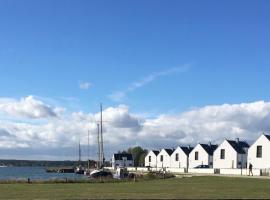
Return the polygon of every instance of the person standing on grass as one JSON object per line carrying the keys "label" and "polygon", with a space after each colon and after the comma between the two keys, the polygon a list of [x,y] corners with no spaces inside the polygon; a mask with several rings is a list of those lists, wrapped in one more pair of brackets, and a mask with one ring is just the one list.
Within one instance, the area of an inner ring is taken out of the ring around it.
{"label": "person standing on grass", "polygon": [[249,165],[249,177],[251,173],[253,177],[253,173],[252,168],[253,170],[253,166],[250,162]]}

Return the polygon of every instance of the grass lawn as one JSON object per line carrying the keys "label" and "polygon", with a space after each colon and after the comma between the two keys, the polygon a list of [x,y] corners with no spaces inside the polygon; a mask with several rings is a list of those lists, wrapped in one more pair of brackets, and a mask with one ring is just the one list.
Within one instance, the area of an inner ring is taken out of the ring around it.
{"label": "grass lawn", "polygon": [[265,198],[270,199],[270,180],[257,179],[220,177],[192,177],[190,178],[174,178],[162,180],[158,180],[134,182],[104,183],[75,183],[65,184],[61,183],[57,184],[0,184],[0,199],[100,199],[148,199],[163,199],[196,198]]}

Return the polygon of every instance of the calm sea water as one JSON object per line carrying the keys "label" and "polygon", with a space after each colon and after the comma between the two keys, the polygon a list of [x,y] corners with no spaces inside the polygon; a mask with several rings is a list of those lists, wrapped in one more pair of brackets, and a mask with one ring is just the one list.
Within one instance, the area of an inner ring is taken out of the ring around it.
{"label": "calm sea water", "polygon": [[0,167],[0,180],[21,180],[29,178],[32,180],[46,180],[61,179],[65,180],[66,178],[75,180],[79,179],[83,179],[88,178],[85,176],[72,173],[47,173],[45,168],[39,167]]}

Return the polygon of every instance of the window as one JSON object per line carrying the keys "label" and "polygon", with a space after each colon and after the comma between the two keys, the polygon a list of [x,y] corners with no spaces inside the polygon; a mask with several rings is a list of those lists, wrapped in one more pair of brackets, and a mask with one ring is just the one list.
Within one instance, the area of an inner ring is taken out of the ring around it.
{"label": "window", "polygon": [[220,159],[225,159],[225,149],[221,149],[220,154]]}
{"label": "window", "polygon": [[195,160],[198,160],[199,158],[199,152],[197,150],[195,153]]}
{"label": "window", "polygon": [[257,146],[256,157],[258,158],[262,158],[262,146]]}
{"label": "window", "polygon": [[160,156],[160,161],[163,162],[163,155]]}
{"label": "window", "polygon": [[149,156],[149,162],[151,162],[151,156]]}
{"label": "window", "polygon": [[179,154],[177,152],[175,155],[175,161],[179,161]]}

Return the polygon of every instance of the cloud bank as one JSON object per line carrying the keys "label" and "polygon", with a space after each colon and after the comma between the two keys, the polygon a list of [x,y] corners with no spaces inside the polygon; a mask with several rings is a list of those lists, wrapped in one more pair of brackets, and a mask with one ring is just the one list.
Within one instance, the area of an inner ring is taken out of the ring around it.
{"label": "cloud bank", "polygon": [[0,102],[0,112],[2,112],[14,117],[31,118],[39,118],[56,117],[57,113],[53,110],[53,108],[43,102],[36,99],[32,96],[27,96],[29,97],[22,98],[19,100],[3,98]]}
{"label": "cloud bank", "polygon": [[[270,102],[258,101],[249,103],[215,105],[198,108],[174,115],[161,115],[151,119],[143,117],[138,113],[131,113],[127,105],[121,105],[114,107],[109,107],[104,110],[104,130],[105,150],[108,157],[112,152],[127,148],[136,145],[140,145],[146,148],[174,147],[181,144],[190,145],[194,145],[199,142],[207,142],[220,143],[224,138],[233,139],[238,137],[242,139],[251,141],[256,139],[263,132],[270,132]],[[49,151],[49,149],[57,149],[74,148],[74,153],[80,138],[82,145],[87,145],[87,132],[90,131],[90,143],[92,150],[96,149],[96,140],[97,126],[96,124],[99,119],[99,113],[70,112],[66,111],[59,113],[55,113],[53,107],[45,104],[44,102],[36,100],[33,96],[29,96],[17,101],[12,100],[1,104],[0,111],[8,114],[14,116],[26,117],[29,121],[21,122],[12,121],[2,116],[0,122],[0,149],[34,149],[43,149]],[[46,118],[42,123],[34,123],[38,118]],[[55,155],[50,151],[51,156]],[[96,152],[92,154],[95,156]]]}

